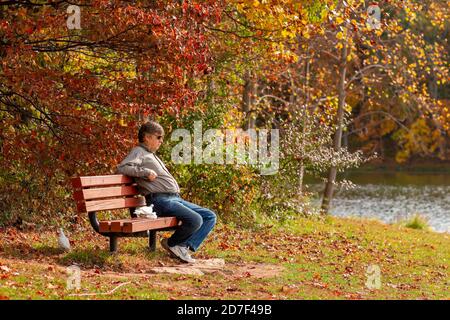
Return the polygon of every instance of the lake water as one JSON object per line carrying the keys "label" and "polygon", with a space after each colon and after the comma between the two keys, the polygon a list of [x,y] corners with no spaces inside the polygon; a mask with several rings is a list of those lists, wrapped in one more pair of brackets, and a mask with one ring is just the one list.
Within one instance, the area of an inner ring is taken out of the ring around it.
{"label": "lake water", "polygon": [[[394,223],[411,217],[418,214],[427,219],[431,228],[438,232],[450,232],[450,173],[442,173],[376,172],[356,172],[344,174],[343,178],[351,181],[357,186],[349,190],[340,189],[336,190],[332,204],[331,214],[337,216],[353,216],[367,218],[376,218],[387,223]],[[309,189],[316,192],[323,189],[323,185],[314,182]]]}

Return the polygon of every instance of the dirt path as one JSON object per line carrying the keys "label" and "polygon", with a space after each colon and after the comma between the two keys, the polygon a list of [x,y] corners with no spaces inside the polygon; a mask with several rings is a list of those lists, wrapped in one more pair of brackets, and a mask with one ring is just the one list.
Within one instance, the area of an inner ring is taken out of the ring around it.
{"label": "dirt path", "polygon": [[[141,270],[138,272],[128,272],[104,271],[98,268],[86,269],[81,268],[81,273],[88,276],[105,276],[115,278],[149,278],[158,274],[168,274],[189,275],[202,276],[206,274],[216,274],[221,275],[227,278],[239,278],[243,277],[254,278],[269,278],[278,276],[285,269],[281,266],[272,264],[254,263],[238,263],[230,264],[225,262],[224,259],[205,259],[198,260],[193,264],[180,264],[166,265],[158,267],[150,267],[145,270]],[[6,258],[0,256],[0,264],[4,270],[0,272],[8,273],[4,271],[13,272],[22,269],[26,266],[52,271],[56,271],[60,273],[66,273],[68,266],[53,264],[41,261],[25,260]]]}
{"label": "dirt path", "polygon": [[[101,297],[111,296],[116,293],[121,293],[131,287],[155,288],[160,292],[176,297],[185,295],[200,298],[209,298],[213,296],[222,296],[222,294],[211,295],[216,291],[221,289],[228,293],[246,296],[236,284],[240,280],[247,282],[252,282],[257,279],[276,277],[283,271],[282,267],[276,265],[257,263],[227,263],[222,259],[197,260],[196,264],[177,264],[176,262],[171,265],[157,266],[149,266],[136,272],[129,272],[111,271],[100,268],[83,268],[81,265],[80,274],[82,281],[101,284],[102,289],[92,291],[68,293],[65,289],[65,285],[61,285],[61,279],[65,283],[69,276],[68,267],[60,264],[54,264],[43,261],[6,258],[0,256],[0,277],[6,277],[11,280],[16,276],[27,276],[30,284],[36,281],[45,282],[44,286],[61,290],[61,298],[72,296]],[[272,298],[262,290],[260,294],[268,295],[260,298]],[[12,281],[5,284],[13,287],[17,285]],[[168,278],[164,275],[176,275],[175,282],[173,277]],[[205,286],[195,286],[196,282],[205,284]],[[57,279],[59,279],[59,285],[55,284]],[[205,277],[207,275],[213,275],[213,277]]]}

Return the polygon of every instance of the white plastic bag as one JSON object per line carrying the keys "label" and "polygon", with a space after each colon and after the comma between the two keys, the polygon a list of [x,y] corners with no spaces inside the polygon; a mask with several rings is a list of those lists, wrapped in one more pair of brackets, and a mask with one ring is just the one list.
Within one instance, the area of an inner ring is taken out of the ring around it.
{"label": "white plastic bag", "polygon": [[139,207],[135,210],[134,214],[138,217],[152,219],[156,219],[157,217],[157,216],[153,210],[153,204],[149,205],[151,206],[145,206]]}

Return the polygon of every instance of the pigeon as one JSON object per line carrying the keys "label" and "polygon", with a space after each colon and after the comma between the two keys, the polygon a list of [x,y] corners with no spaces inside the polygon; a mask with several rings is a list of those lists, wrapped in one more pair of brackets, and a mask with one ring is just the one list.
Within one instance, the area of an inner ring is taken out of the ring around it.
{"label": "pigeon", "polygon": [[71,248],[69,240],[65,235],[62,228],[59,228],[58,237],[58,241],[59,247],[65,251],[70,251]]}

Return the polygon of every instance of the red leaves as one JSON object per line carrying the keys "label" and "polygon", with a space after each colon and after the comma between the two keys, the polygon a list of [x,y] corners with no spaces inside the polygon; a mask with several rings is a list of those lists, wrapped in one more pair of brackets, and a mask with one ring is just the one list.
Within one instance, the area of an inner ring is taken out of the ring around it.
{"label": "red leaves", "polygon": [[226,243],[222,242],[219,244],[219,248],[223,250],[226,250],[230,248],[230,246]]}
{"label": "red leaves", "polygon": [[82,128],[82,130],[83,134],[88,135],[90,135],[92,132],[92,128],[88,126],[86,126]]}
{"label": "red leaves", "polygon": [[152,18],[152,24],[156,26],[161,25],[162,23],[162,22],[159,16],[157,15],[153,15]]}
{"label": "red leaves", "polygon": [[[146,4],[97,0],[82,8],[82,32],[76,35],[76,46],[67,39],[66,13],[49,6],[35,6],[32,12],[20,4],[5,11],[0,24],[0,32],[6,36],[0,67],[3,94],[15,105],[6,107],[0,128],[2,135],[2,152],[8,161],[3,161],[0,167],[1,171],[25,175],[35,191],[52,190],[56,181],[62,181],[64,175],[112,170],[120,158],[135,142],[134,137],[137,115],[152,115],[167,112],[177,114],[194,105],[196,93],[187,83],[212,71],[208,37],[201,24],[221,12],[220,6],[213,2],[155,2],[150,5]],[[48,196],[45,206],[52,206],[62,202]]]}
{"label": "red leaves", "polygon": [[201,72],[208,69],[208,65],[204,64],[206,63],[200,63],[202,64],[198,64],[197,67],[197,71]]}
{"label": "red leaves", "polygon": [[5,20],[0,20],[0,29],[2,30],[6,30],[8,28],[9,24],[9,22]]}

